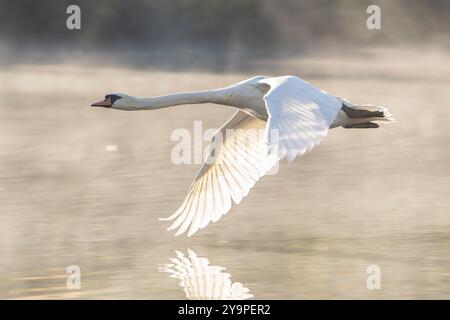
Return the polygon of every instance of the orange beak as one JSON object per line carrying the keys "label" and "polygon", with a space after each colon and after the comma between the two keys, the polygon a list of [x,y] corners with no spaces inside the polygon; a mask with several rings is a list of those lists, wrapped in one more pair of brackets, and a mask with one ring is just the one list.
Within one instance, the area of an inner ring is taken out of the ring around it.
{"label": "orange beak", "polygon": [[102,100],[98,102],[92,103],[91,106],[98,107],[110,107],[112,104],[110,98],[108,98],[103,100]]}

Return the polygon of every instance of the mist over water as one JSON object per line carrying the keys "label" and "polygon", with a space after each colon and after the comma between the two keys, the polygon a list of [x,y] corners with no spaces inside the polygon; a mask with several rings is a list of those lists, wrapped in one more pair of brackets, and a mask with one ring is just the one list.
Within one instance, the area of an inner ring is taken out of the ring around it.
{"label": "mist over water", "polygon": [[[243,79],[250,74],[222,74],[99,68],[93,74],[91,68],[72,65],[39,66],[25,65],[1,70],[1,158],[1,271],[0,291],[5,298],[184,298],[175,282],[158,272],[158,268],[176,250],[192,249],[216,264],[226,266],[234,281],[244,282],[256,298],[443,298],[449,295],[448,269],[450,257],[448,253],[450,221],[449,214],[448,155],[447,104],[449,100],[446,53],[429,51],[403,58],[406,51],[379,50],[370,54],[371,63],[367,63],[367,54],[351,56],[305,57],[284,61],[278,71],[302,74],[315,85],[359,103],[369,102],[388,106],[399,122],[376,130],[355,130],[333,129],[319,147],[297,161],[282,165],[277,175],[264,177],[241,204],[233,208],[229,214],[192,237],[175,237],[164,229],[168,226],[157,219],[173,212],[181,202],[198,166],[174,166],[170,160],[172,129],[183,127],[192,130],[193,120],[204,120],[204,127],[218,127],[234,112],[221,106],[193,106],[134,113],[88,108],[89,103],[110,90],[139,95],[156,95],[168,92],[218,87]],[[366,268],[374,263],[382,268],[382,291],[371,291],[366,288]],[[66,290],[65,269],[74,263],[82,269],[82,290]]]}
{"label": "mist over water", "polygon": [[[164,5],[173,13],[183,1],[140,1],[134,9],[112,1],[108,12],[100,5],[80,1],[86,28],[64,40],[67,30],[58,30],[59,23],[65,27],[65,14],[48,25],[42,11],[53,18],[65,12],[64,1],[57,5],[46,4],[47,12],[36,4],[26,27],[3,18],[1,27],[0,74],[0,298],[63,298],[185,299],[185,294],[176,281],[158,270],[178,250],[186,254],[189,248],[215,265],[226,267],[234,282],[241,282],[258,299],[333,299],[450,298],[450,198],[449,171],[450,71],[448,45],[441,36],[448,19],[439,19],[433,24],[430,17],[447,17],[447,1],[379,3],[382,8],[383,29],[374,33],[365,29],[365,7],[358,1],[307,1],[301,2],[245,1],[263,4],[252,27],[241,24],[252,16],[252,10],[229,23],[236,32],[251,30],[246,37],[224,36],[219,45],[203,34],[211,25],[196,27],[192,23],[202,11],[194,10],[182,21],[188,28],[181,34],[164,30],[164,19],[132,19],[122,31],[107,32],[119,15],[142,14],[144,5]],[[202,119],[204,129],[220,127],[234,111],[228,107],[212,105],[183,106],[153,111],[129,112],[88,107],[90,103],[113,91],[142,96],[221,87],[257,74],[274,75],[295,74],[326,91],[359,104],[368,103],[387,106],[398,121],[375,130],[332,129],[321,145],[291,164],[282,163],[277,175],[263,177],[239,206],[235,206],[226,216],[189,238],[166,231],[167,223],[156,220],[172,213],[179,206],[199,166],[172,164],[170,133],[179,127],[193,131],[193,121]],[[81,290],[67,290],[66,267],[77,264],[81,269]],[[368,290],[366,284],[370,264],[381,267],[381,290]],[[8,7],[11,18],[30,13],[29,2],[0,2]],[[270,22],[275,32],[246,45],[248,35],[258,37]],[[276,50],[260,51],[266,43],[278,43]],[[134,21],[150,24],[140,35],[134,32],[143,26]],[[182,44],[178,37],[192,41],[195,45]],[[221,19],[216,30],[228,28]],[[128,37],[129,43],[115,45]]]}

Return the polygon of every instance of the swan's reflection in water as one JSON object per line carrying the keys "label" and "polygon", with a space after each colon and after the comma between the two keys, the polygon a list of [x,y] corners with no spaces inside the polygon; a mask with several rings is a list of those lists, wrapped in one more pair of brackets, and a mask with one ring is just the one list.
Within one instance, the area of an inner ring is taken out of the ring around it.
{"label": "swan's reflection in water", "polygon": [[204,257],[199,257],[193,250],[187,249],[187,255],[175,250],[176,257],[170,258],[171,264],[167,264],[160,268],[160,271],[169,273],[171,277],[180,279],[180,285],[184,290],[186,298],[193,300],[244,300],[254,297],[249,293],[249,289],[245,287],[239,282],[232,282],[230,278],[231,274],[223,272],[226,268],[219,266],[211,266],[208,259]]}

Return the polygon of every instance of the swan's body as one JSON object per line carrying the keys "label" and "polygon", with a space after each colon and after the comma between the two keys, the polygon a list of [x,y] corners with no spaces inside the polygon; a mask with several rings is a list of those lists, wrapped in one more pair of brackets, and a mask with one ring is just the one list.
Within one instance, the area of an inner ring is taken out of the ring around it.
{"label": "swan's body", "polygon": [[[388,122],[393,120],[385,107],[363,106],[356,106],[345,100],[328,94],[311,85],[307,82],[295,76],[271,77],[258,76],[221,89],[181,93],[149,98],[138,98],[120,94],[106,96],[104,100],[92,105],[125,110],[150,110],[185,104],[214,103],[235,107],[239,109],[214,136],[223,139],[222,144],[215,147],[206,160],[192,184],[184,201],[177,211],[166,220],[175,220],[168,230],[177,229],[176,236],[189,229],[188,235],[191,235],[211,222],[215,222],[230,210],[232,201],[237,204],[246,196],[255,183],[282,159],[286,158],[291,161],[316,146],[327,133],[328,129],[340,126],[347,128],[374,128],[379,126],[374,122]],[[265,135],[258,135],[256,130],[264,130]]]}

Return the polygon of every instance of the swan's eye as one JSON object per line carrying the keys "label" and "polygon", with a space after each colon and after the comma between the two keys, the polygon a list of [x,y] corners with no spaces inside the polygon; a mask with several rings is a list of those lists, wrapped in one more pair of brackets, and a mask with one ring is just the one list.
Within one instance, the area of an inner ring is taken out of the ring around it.
{"label": "swan's eye", "polygon": [[119,99],[121,99],[121,97],[115,94],[111,94],[106,96],[108,97],[106,98],[109,98],[112,104]]}

